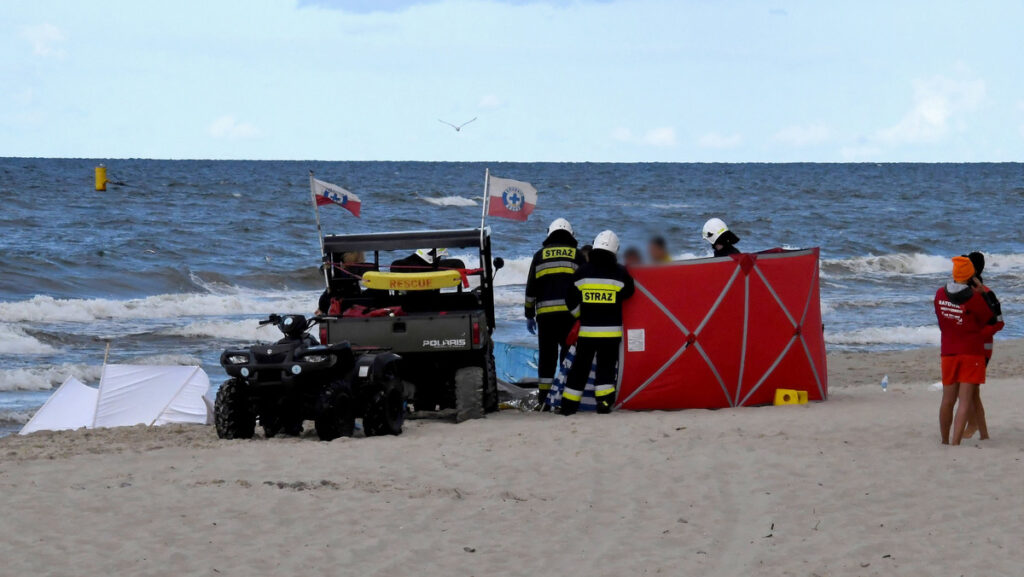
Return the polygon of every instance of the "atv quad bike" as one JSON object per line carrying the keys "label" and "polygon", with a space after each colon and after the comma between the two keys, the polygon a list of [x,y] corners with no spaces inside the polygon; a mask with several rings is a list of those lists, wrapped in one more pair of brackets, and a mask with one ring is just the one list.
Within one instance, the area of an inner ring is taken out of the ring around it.
{"label": "atv quad bike", "polygon": [[356,418],[362,417],[364,433],[369,436],[401,433],[404,419],[404,393],[399,371],[400,356],[381,350],[354,350],[346,341],[323,346],[307,332],[322,320],[319,316],[308,320],[303,315],[274,315],[263,321],[259,325],[275,324],[285,337],[274,344],[227,350],[221,355],[221,363],[230,377],[218,390],[215,405],[215,423],[218,436],[223,439],[252,438],[258,420],[267,438],[280,434],[299,435],[304,420],[313,420],[318,438],[328,441],[353,434]]}
{"label": "atv quad bike", "polygon": [[[324,261],[331,295],[343,295],[332,298],[331,312],[321,326],[321,341],[335,344],[346,339],[359,346],[386,348],[401,356],[406,389],[415,411],[454,410],[456,422],[477,418],[498,410],[498,392],[491,336],[495,326],[493,283],[494,272],[503,266],[502,258],[491,260],[490,228],[327,236],[324,240]],[[446,249],[472,251],[479,254],[479,262],[469,268],[460,260],[443,257]],[[427,256],[422,260],[399,259],[413,252]],[[361,255],[366,262],[353,264],[351,255]]]}

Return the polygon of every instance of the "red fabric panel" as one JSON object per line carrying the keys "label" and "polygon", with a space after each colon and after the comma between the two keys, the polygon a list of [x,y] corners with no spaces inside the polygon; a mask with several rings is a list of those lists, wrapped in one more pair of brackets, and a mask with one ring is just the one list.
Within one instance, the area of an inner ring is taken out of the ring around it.
{"label": "red fabric panel", "polygon": [[[827,393],[827,373],[820,307],[817,249],[766,254],[755,254],[630,269],[639,288],[635,296],[626,303],[624,324],[627,332],[623,358],[623,375],[618,398],[622,409],[646,409],[716,408],[771,403],[777,387],[808,391],[810,399],[821,400]],[[643,350],[638,350],[637,330],[643,332]],[[744,314],[748,315],[744,333]]]}

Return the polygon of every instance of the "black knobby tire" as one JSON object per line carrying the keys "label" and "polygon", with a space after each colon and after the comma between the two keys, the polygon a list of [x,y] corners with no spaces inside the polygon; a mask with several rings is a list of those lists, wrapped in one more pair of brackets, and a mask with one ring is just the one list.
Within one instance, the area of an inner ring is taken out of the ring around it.
{"label": "black knobby tire", "polygon": [[349,437],[353,435],[354,429],[354,417],[352,413],[352,404],[350,386],[346,381],[341,380],[334,382],[327,386],[321,394],[317,416],[315,420],[315,429],[319,439],[325,441],[331,441],[339,437]]}
{"label": "black knobby tire", "polygon": [[478,419],[484,417],[484,408],[483,401],[485,382],[485,373],[483,367],[463,367],[456,371],[455,380],[456,422],[461,422],[472,419]]}
{"label": "black knobby tire", "polygon": [[363,418],[363,428],[366,436],[401,435],[405,416],[404,403],[404,386],[401,379],[388,370],[383,382],[379,384],[380,388],[367,408],[367,412]]}
{"label": "black knobby tire", "polygon": [[218,391],[215,402],[215,426],[219,439],[250,439],[255,435],[256,417],[252,402],[244,390],[244,385],[238,379],[229,379],[223,383]]}
{"label": "black knobby tire", "polygon": [[496,366],[493,351],[493,345],[492,343],[484,353],[484,368],[486,380],[483,392],[483,405],[485,413],[497,412],[499,409],[499,396],[497,383]]}

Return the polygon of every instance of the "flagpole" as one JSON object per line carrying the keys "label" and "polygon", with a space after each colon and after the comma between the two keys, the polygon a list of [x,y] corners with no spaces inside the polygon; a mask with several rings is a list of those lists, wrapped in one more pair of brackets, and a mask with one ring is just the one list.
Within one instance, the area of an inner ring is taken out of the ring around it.
{"label": "flagpole", "polygon": [[311,169],[309,172],[311,199],[313,204],[315,215],[319,242],[321,251],[322,263],[326,289],[330,289],[326,255],[324,251],[324,241],[319,214],[319,209],[316,200],[313,171]]}
{"label": "flagpole", "polygon": [[482,205],[482,210],[480,232],[480,241],[481,251],[484,247],[484,233],[485,223],[489,202],[489,167],[485,169],[485,181]]}

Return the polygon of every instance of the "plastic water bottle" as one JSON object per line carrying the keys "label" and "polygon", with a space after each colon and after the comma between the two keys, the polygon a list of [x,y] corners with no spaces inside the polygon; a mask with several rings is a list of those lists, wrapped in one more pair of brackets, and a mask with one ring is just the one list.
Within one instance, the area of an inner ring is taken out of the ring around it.
{"label": "plastic water bottle", "polygon": [[883,392],[887,392],[889,381],[888,375],[885,375],[882,380],[881,383],[881,389],[882,387]]}

